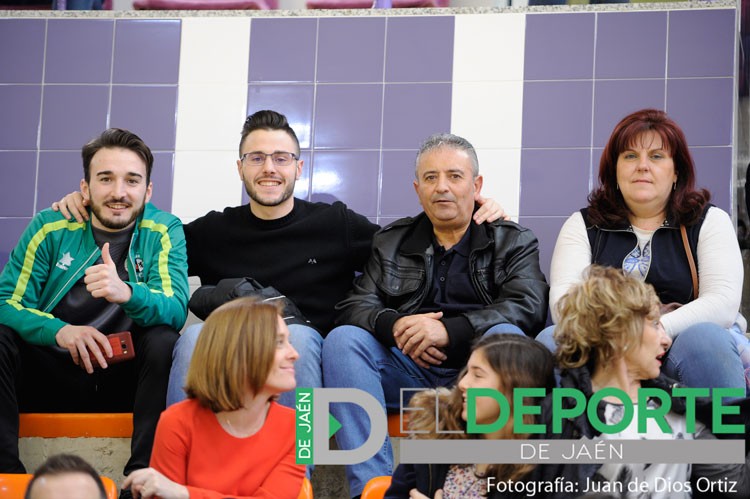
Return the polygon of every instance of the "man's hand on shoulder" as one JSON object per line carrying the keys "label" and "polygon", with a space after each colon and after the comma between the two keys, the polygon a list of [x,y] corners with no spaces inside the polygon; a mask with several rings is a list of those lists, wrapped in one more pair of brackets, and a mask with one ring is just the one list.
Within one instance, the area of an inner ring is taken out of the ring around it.
{"label": "man's hand on shoulder", "polygon": [[111,358],[113,355],[112,349],[106,336],[91,326],[77,326],[68,324],[56,332],[55,340],[59,346],[68,350],[75,364],[81,366],[90,374],[94,371],[91,356],[97,359],[98,364],[103,368],[107,367],[106,358]]}
{"label": "man's hand on shoulder", "polygon": [[51,208],[55,211],[59,211],[68,221],[73,217],[77,222],[81,223],[89,219],[89,215],[86,207],[88,203],[79,191],[75,191],[65,196],[59,201],[52,203]]}
{"label": "man's hand on shoulder", "polygon": [[448,333],[443,324],[439,319],[443,316],[442,312],[434,312],[432,313],[418,314],[402,317],[395,322],[393,330],[394,339],[399,349],[421,367],[427,368],[433,365],[439,365],[448,358],[440,349],[449,345]]}
{"label": "man's hand on shoulder", "polygon": [[103,298],[112,303],[116,303],[120,304],[128,302],[132,295],[132,290],[129,285],[122,281],[119,276],[114,262],[111,257],[109,251],[109,243],[105,243],[102,248],[102,257],[103,263],[86,268],[84,281],[86,288],[94,298]]}
{"label": "man's hand on shoulder", "polygon": [[504,209],[498,202],[491,198],[484,198],[478,192],[475,197],[475,201],[480,205],[479,209],[473,214],[473,219],[477,224],[481,224],[485,222],[493,222],[497,220],[509,220],[512,218],[505,213]]}

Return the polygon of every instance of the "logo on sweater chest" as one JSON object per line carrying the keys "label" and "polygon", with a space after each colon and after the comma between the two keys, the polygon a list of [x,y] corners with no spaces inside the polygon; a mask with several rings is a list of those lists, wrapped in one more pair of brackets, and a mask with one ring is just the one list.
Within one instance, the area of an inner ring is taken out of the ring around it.
{"label": "logo on sweater chest", "polygon": [[69,252],[65,252],[58,262],[56,263],[56,267],[64,271],[68,270],[74,260]]}
{"label": "logo on sweater chest", "polygon": [[312,257],[308,259],[307,264],[312,265],[318,264],[317,263],[317,261],[315,257]]}

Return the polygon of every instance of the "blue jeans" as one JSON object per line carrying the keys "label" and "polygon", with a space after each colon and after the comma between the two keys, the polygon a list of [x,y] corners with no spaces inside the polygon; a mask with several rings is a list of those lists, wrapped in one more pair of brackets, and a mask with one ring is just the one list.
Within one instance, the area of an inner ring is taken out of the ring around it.
{"label": "blue jeans", "polygon": [[[295,364],[296,381],[298,387],[304,387],[317,388],[322,387],[321,354],[323,339],[316,330],[308,326],[293,324],[288,326],[290,331],[290,341],[299,354],[299,358]],[[167,406],[185,399],[186,395],[183,388],[185,384],[188,369],[199,334],[203,324],[193,324],[185,330],[175,345],[172,356],[173,360],[169,378],[169,384],[167,394]],[[291,391],[280,394],[279,403],[288,407],[295,408],[295,391]]]}
{"label": "blue jeans", "polygon": [[[419,366],[395,347],[389,349],[384,346],[369,332],[356,326],[340,326],[331,331],[323,343],[322,366],[326,388],[355,388],[365,391],[375,397],[385,409],[400,410],[400,388],[431,388],[452,385],[459,373],[458,369],[434,367],[426,369]],[[338,448],[344,450],[356,449],[365,442],[370,431],[369,417],[360,407],[353,404],[331,403],[331,413],[342,425],[335,435]],[[346,471],[351,496],[360,495],[367,481],[376,476],[393,475],[393,459],[390,441],[387,435],[381,450],[368,461],[354,465],[347,466]],[[518,327],[508,324],[499,324],[488,330],[486,334],[505,333],[524,334]]]}
{"label": "blue jeans", "polygon": [[[723,387],[740,388],[744,390],[746,386],[743,366],[733,332],[725,329],[713,323],[706,322],[693,325],[682,332],[675,338],[662,367],[662,373],[689,387],[712,388]],[[535,338],[555,353],[557,347],[553,338],[554,326],[549,326]]]}

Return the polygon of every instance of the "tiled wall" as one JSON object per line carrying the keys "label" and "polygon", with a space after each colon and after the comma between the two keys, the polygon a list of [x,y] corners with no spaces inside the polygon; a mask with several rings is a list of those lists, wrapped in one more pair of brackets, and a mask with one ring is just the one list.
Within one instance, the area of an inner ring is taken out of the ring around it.
{"label": "tiled wall", "polygon": [[684,127],[698,165],[698,182],[713,191],[715,203],[730,212],[735,87],[735,9],[662,11],[541,13],[505,13],[433,16],[299,17],[144,19],[0,19],[0,141],[0,265],[35,211],[77,187],[81,176],[80,145],[107,126],[128,127],[140,134],[156,153],[154,203],[189,221],[212,209],[247,202],[235,166],[240,129],[246,114],[268,107],[285,113],[300,136],[306,168],[294,194],[312,200],[339,200],[381,224],[420,211],[412,186],[414,154],[421,140],[437,131],[451,131],[470,139],[478,150],[485,194],[497,198],[516,219],[535,230],[541,242],[543,266],[546,272],[558,229],[569,214],[584,204],[595,177],[602,147],[616,121],[628,112],[648,105],[665,109]]}

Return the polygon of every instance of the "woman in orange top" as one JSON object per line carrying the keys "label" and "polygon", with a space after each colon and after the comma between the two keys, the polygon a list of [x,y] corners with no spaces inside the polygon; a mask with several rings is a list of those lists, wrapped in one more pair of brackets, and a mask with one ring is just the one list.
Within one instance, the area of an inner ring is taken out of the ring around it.
{"label": "woman in orange top", "polygon": [[297,498],[304,478],[304,466],[295,464],[295,412],[274,402],[275,395],[295,388],[294,364],[299,356],[289,342],[289,331],[276,306],[249,298],[241,298],[219,307],[207,319],[197,342],[186,381],[187,400],[169,407],[162,415],[157,427],[150,467],[132,472],[123,484],[124,488],[130,487],[134,497],[170,499],[216,499],[230,496],[236,498]]}

